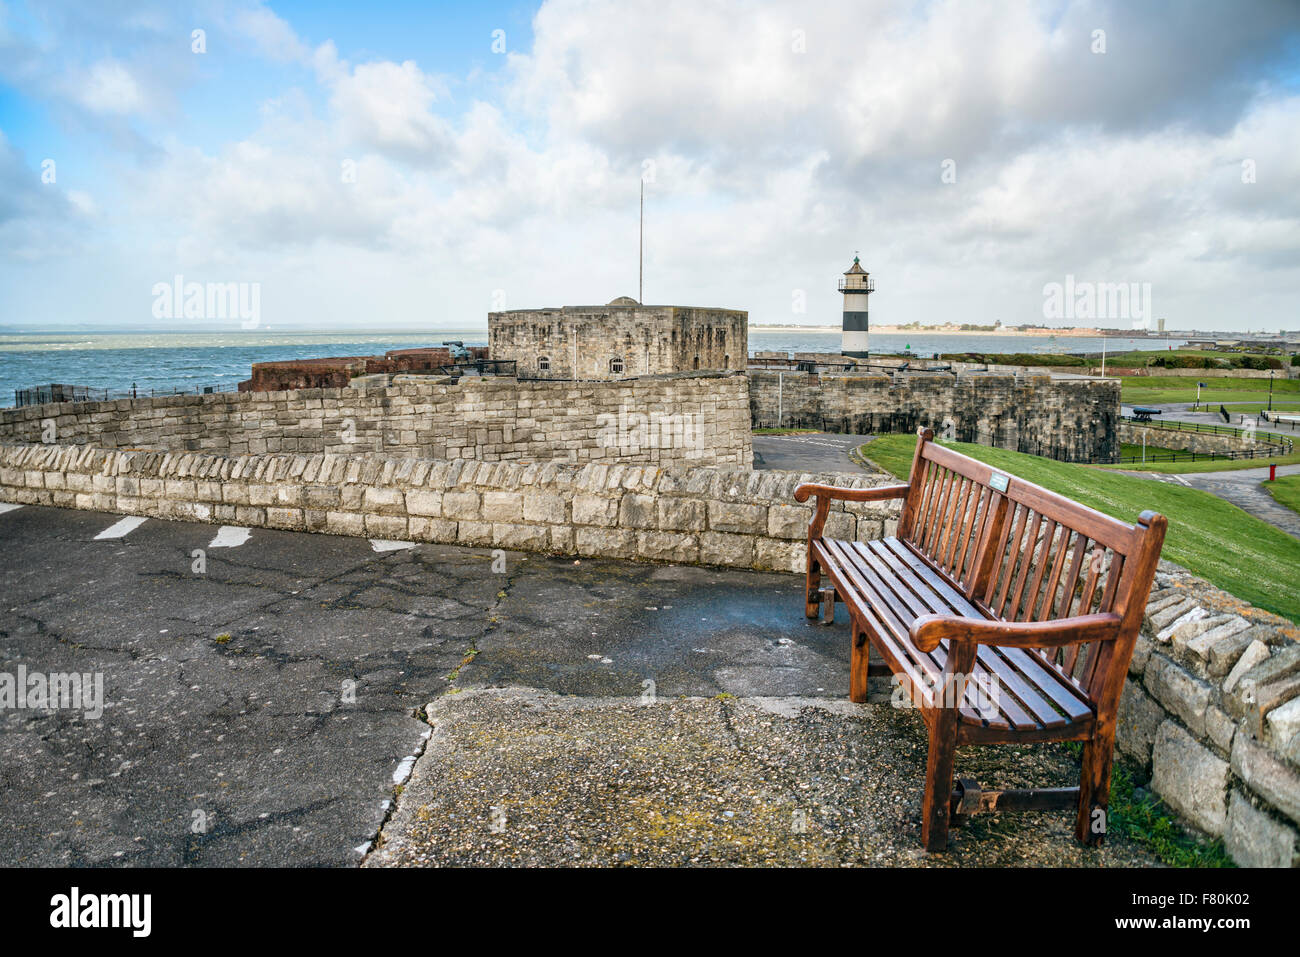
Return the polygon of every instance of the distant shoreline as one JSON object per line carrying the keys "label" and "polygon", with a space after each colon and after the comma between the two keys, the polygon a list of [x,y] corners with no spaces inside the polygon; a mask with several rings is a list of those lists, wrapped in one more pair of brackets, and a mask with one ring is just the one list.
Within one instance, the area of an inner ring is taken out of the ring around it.
{"label": "distant shoreline", "polygon": [[[1127,334],[1115,331],[1063,329],[1059,330],[1002,328],[997,330],[957,330],[939,327],[931,328],[906,328],[882,325],[872,327],[870,331],[877,334],[974,337],[973,336],[1008,337],[1031,336],[1035,337],[1146,339],[1157,341],[1173,338],[1183,339],[1187,336],[1171,334],[1156,336],[1141,334]],[[842,331],[840,326],[756,326],[752,325],[747,328],[752,333],[806,333],[810,332],[831,333]]]}

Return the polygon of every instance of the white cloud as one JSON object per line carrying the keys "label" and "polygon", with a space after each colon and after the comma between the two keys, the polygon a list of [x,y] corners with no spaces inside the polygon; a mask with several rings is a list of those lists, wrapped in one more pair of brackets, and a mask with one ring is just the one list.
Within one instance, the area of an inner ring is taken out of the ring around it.
{"label": "white cloud", "polygon": [[135,78],[125,65],[115,59],[107,58],[95,63],[81,82],[75,96],[87,108],[96,113],[118,115],[130,114],[140,110],[144,102],[140,87]]}
{"label": "white cloud", "polygon": [[399,64],[385,61],[361,64],[335,78],[331,100],[331,106],[345,134],[359,145],[424,162],[445,161],[451,138],[447,124],[430,110],[438,94],[438,82],[423,72],[414,62],[409,60]]}

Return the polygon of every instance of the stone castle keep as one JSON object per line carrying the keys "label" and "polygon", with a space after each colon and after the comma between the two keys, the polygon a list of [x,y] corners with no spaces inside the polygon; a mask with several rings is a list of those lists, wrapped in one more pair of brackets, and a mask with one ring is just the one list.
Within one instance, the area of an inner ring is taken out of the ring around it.
{"label": "stone castle keep", "polygon": [[514,360],[520,377],[597,380],[694,371],[744,371],[748,357],[748,312],[739,310],[675,306],[647,306],[622,296],[603,306],[574,306],[489,313],[489,354],[493,360]]}

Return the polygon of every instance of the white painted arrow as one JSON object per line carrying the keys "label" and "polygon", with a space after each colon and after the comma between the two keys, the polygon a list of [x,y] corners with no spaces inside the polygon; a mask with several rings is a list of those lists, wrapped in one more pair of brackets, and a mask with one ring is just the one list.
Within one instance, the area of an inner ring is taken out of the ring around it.
{"label": "white painted arrow", "polygon": [[122,519],[95,536],[95,540],[122,538],[149,520],[145,517],[129,516]]}
{"label": "white painted arrow", "polygon": [[208,548],[233,548],[241,546],[248,541],[251,535],[251,530],[245,527],[229,526],[221,526],[217,534],[210,543]]}

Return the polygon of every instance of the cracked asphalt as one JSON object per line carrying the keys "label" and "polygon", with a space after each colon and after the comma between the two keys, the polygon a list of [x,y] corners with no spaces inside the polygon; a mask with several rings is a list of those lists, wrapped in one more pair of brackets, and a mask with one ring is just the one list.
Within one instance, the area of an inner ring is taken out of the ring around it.
{"label": "cracked asphalt", "polygon": [[849,453],[870,439],[869,435],[815,432],[781,435],[763,434],[753,435],[754,468],[762,470],[837,471],[860,473],[868,471],[850,458]]}

